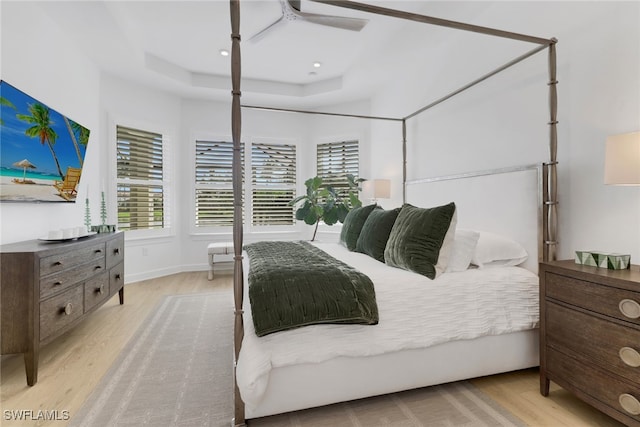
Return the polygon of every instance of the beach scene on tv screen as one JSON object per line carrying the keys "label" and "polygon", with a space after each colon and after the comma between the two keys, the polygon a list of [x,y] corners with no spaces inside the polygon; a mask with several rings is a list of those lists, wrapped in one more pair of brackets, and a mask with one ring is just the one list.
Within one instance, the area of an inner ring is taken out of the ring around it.
{"label": "beach scene on tv screen", "polygon": [[75,202],[90,134],[88,129],[77,123],[4,81],[0,81],[0,201],[17,202]]}

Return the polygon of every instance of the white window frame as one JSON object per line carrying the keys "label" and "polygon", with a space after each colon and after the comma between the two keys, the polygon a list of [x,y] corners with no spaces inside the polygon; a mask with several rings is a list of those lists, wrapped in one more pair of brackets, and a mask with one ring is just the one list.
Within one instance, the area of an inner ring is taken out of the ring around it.
{"label": "white window frame", "polygon": [[[251,180],[252,166],[251,148],[253,143],[278,144],[296,145],[296,181],[294,193],[294,198],[301,191],[300,184],[301,157],[300,150],[301,145],[299,140],[285,137],[281,138],[267,137],[255,137],[246,134],[243,138],[245,162],[244,166],[245,176],[243,189],[244,193],[244,229],[247,234],[263,235],[268,234],[282,234],[300,231],[299,221],[294,221],[292,225],[261,225],[253,226],[252,221],[252,184]],[[195,180],[196,140],[223,141],[232,141],[232,137],[228,135],[223,135],[204,132],[192,132],[190,139],[190,203],[189,222],[190,234],[196,236],[200,235],[223,236],[230,236],[234,227],[223,226],[196,227],[195,221],[196,211],[196,201],[195,197],[196,185]]]}
{"label": "white window frame", "polygon": [[[315,171],[315,176],[318,176],[317,164],[318,162],[318,145],[322,144],[342,142],[345,141],[358,141],[358,174],[357,178],[361,178],[363,173],[363,154],[362,150],[364,138],[359,134],[347,133],[349,134],[343,134],[323,136],[315,140],[313,147],[313,167]],[[321,222],[318,229],[318,233],[335,234],[339,234],[343,225],[339,222],[330,226]],[[362,205],[366,205],[365,200]],[[299,221],[305,225],[303,221]],[[362,191],[359,195],[362,196]]]}
{"label": "white window frame", "polygon": [[117,226],[118,221],[117,217],[118,213],[117,188],[119,182],[117,166],[117,127],[120,126],[155,133],[162,135],[163,175],[162,183],[163,189],[163,214],[164,228],[155,229],[125,230],[125,240],[132,240],[170,237],[175,235],[176,226],[175,203],[175,184],[172,178],[174,176],[173,141],[175,141],[175,131],[162,125],[141,121],[132,120],[127,118],[112,117],[110,121],[110,164],[108,176],[109,181],[114,183],[105,190],[108,200],[113,200],[115,215],[114,222]]}
{"label": "white window frame", "polygon": [[[204,226],[200,227],[196,226],[196,217],[197,211],[195,194],[198,187],[195,180],[196,168],[196,141],[218,141],[233,142],[232,135],[220,135],[198,132],[192,134],[190,140],[191,149],[190,152],[190,176],[189,174],[190,190],[189,196],[190,204],[189,221],[191,235],[229,235],[233,231],[233,226]],[[247,142],[243,141],[245,145],[245,174],[246,172],[246,150]],[[245,216],[247,210],[245,205]],[[246,197],[246,188],[245,190],[245,199]]]}
{"label": "white window frame", "polygon": [[316,142],[314,145],[314,166],[317,177],[319,173],[317,166],[318,162],[318,145],[356,141],[358,142],[358,175],[357,173],[356,178],[362,177],[362,139],[357,136],[351,135],[339,135],[341,136],[328,137],[324,137]]}
{"label": "white window frame", "polygon": [[297,230],[297,222],[295,218],[295,208],[292,207],[292,225],[253,225],[253,207],[252,196],[253,186],[252,182],[253,162],[251,149],[253,145],[262,143],[272,145],[282,144],[283,145],[291,145],[295,147],[296,155],[296,163],[295,182],[292,187],[287,186],[286,188],[294,190],[292,199],[298,195],[300,182],[300,161],[301,157],[300,152],[300,145],[297,140],[289,138],[257,137],[253,137],[245,146],[246,151],[245,154],[245,170],[248,176],[245,179],[245,196],[251,198],[249,209],[245,209],[245,221],[251,233],[278,232],[289,232]]}

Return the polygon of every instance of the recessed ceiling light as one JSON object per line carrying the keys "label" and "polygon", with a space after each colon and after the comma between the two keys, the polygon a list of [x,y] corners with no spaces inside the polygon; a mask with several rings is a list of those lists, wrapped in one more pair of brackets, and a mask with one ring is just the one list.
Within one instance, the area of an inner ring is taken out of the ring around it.
{"label": "recessed ceiling light", "polygon": [[320,68],[322,64],[319,62],[314,62],[313,65],[314,68]]}
{"label": "recessed ceiling light", "polygon": [[229,56],[229,51],[225,49],[221,49],[219,52],[221,56]]}

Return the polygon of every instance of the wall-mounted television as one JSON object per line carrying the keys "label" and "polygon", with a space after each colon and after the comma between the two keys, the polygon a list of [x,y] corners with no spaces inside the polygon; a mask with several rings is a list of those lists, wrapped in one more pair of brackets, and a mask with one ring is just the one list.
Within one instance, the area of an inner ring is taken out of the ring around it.
{"label": "wall-mounted television", "polygon": [[0,80],[0,202],[75,202],[90,134],[88,129],[28,95],[5,81]]}

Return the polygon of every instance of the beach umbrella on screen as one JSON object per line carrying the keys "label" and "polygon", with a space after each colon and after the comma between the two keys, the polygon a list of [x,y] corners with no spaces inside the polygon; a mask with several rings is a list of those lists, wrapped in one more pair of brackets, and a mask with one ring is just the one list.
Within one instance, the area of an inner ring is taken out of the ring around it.
{"label": "beach umbrella on screen", "polygon": [[24,168],[23,169],[23,180],[21,181],[25,182],[26,180],[26,170],[27,168],[34,169],[36,168],[36,166],[26,159],[23,159],[23,160],[13,163],[13,166],[20,167]]}

